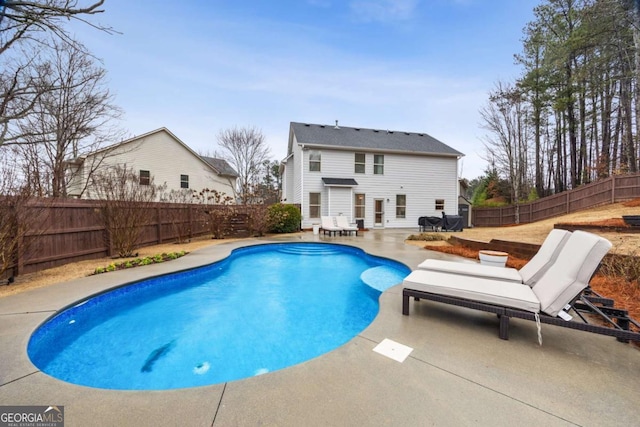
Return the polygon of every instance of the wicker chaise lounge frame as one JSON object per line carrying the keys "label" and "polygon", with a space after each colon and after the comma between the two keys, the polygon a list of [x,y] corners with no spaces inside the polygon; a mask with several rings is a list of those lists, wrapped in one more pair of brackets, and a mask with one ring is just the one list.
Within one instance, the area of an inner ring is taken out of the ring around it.
{"label": "wicker chaise lounge frame", "polygon": [[[571,303],[572,310],[582,321],[566,321],[560,318],[547,315],[539,312],[539,322],[563,327],[615,337],[621,342],[640,341],[640,333],[629,330],[631,323],[640,329],[640,324],[628,316],[628,311],[613,308],[613,300],[601,297],[588,288]],[[409,300],[411,296],[417,301],[423,299],[497,314],[499,321],[499,339],[509,340],[509,324],[510,318],[517,318],[536,321],[535,313],[522,310],[475,301],[467,299],[430,293],[406,288],[403,291],[403,300],[402,309],[403,315],[409,315]],[[588,323],[588,318],[582,314],[595,315],[610,326],[604,326]]]}

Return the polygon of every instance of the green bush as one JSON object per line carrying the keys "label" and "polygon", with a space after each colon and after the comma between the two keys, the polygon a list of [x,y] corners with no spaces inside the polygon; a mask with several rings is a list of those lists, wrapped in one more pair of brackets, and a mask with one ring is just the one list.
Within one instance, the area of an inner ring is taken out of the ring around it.
{"label": "green bush", "polygon": [[280,203],[269,206],[267,215],[269,220],[269,230],[274,233],[289,233],[299,231],[301,220],[301,215],[300,211],[296,206],[289,204],[284,204]]}

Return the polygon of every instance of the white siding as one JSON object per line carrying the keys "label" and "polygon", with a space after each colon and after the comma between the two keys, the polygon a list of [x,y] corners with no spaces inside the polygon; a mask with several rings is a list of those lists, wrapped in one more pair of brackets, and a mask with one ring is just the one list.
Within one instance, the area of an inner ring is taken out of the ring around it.
{"label": "white siding", "polygon": [[[353,221],[353,193],[364,193],[366,197],[366,208],[365,227],[372,228],[374,224],[374,199],[383,199],[385,204],[384,227],[397,228],[417,228],[419,216],[442,216],[442,211],[435,210],[435,199],[445,199],[445,213],[457,214],[458,183],[456,158],[406,154],[366,152],[366,173],[357,175],[354,171],[355,159],[354,152],[326,149],[321,149],[321,172],[309,172],[308,167],[308,150],[302,151],[303,186],[303,227],[308,228],[314,223],[305,216],[308,209],[308,194],[313,191],[322,193],[322,211],[324,215],[337,215],[341,212]],[[322,177],[339,178],[353,178],[359,184],[351,189],[341,189],[344,193],[338,193],[336,187],[323,187]],[[406,218],[396,218],[396,194],[406,194]],[[374,175],[373,169],[374,154],[384,154],[384,175]],[[329,190],[332,196],[338,194],[344,195],[349,192],[348,202],[344,202],[344,197],[329,197]],[[296,168],[300,167],[298,161],[294,161]]]}
{"label": "white siding", "polygon": [[[181,175],[189,175],[189,189],[200,191],[205,188],[214,189],[230,196],[234,196],[235,179],[220,176],[211,169],[203,160],[196,156],[180,142],[167,132],[161,130],[130,142],[123,144],[111,152],[104,160],[103,166],[125,165],[137,174],[142,170],[148,170],[156,185],[161,185],[166,183],[168,191],[181,189]],[[91,199],[91,191],[85,197]],[[84,161],[88,165],[90,158]]]}

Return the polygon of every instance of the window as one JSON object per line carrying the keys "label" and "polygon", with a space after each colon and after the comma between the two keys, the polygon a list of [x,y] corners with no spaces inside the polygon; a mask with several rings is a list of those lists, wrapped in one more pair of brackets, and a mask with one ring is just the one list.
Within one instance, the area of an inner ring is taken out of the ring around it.
{"label": "window", "polygon": [[365,194],[355,194],[354,207],[354,217],[358,219],[364,219],[365,217]]}
{"label": "window", "polygon": [[321,153],[318,151],[311,151],[309,154],[309,171],[321,171]]}
{"label": "window", "polygon": [[384,175],[384,155],[374,155],[374,174]]}
{"label": "window", "polygon": [[140,170],[139,177],[139,181],[140,185],[150,185],[150,171],[146,170]]}
{"label": "window", "polygon": [[360,173],[364,174],[365,173],[366,161],[365,154],[363,153],[355,153],[355,173]]}
{"label": "window", "polygon": [[320,218],[321,204],[321,193],[309,193],[309,218]]}
{"label": "window", "polygon": [[187,175],[180,175],[180,187],[184,189],[188,189],[189,187],[189,176]]}
{"label": "window", "polygon": [[396,218],[406,218],[406,195],[396,195]]}
{"label": "window", "polygon": [[443,199],[436,199],[435,202],[435,210],[444,210],[445,200]]}

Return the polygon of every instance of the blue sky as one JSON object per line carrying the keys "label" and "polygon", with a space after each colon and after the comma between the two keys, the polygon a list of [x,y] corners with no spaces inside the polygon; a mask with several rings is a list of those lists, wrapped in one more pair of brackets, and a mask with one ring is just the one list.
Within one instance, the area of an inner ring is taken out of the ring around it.
{"label": "blue sky", "polygon": [[326,124],[338,123],[347,126],[427,133],[465,154],[462,164],[462,176],[471,179],[481,174],[485,168],[479,112],[497,80],[513,81],[520,72],[512,57],[521,50],[522,28],[532,19],[537,0],[246,0],[222,1],[106,0],[105,12],[92,20],[112,27],[123,34],[109,35],[75,24],[76,35],[103,63],[108,72],[109,85],[125,115],[122,125],[132,137],[165,126],[197,152],[219,152],[216,136],[220,130],[232,127],[257,126],[266,136],[273,159],[281,160],[285,156],[290,121]]}

